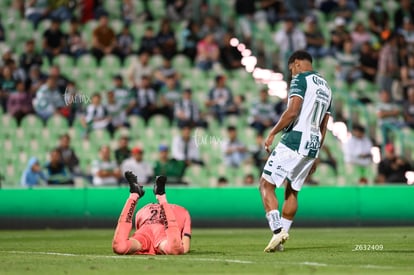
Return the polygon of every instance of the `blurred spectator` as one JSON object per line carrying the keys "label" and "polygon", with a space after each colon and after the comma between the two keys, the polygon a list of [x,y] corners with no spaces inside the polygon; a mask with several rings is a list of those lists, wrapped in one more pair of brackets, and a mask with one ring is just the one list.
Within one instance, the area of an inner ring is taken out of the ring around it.
{"label": "blurred spectator", "polygon": [[252,105],[250,111],[250,115],[249,120],[250,126],[254,128],[258,133],[262,134],[268,128],[274,125],[274,119],[276,115],[273,110],[273,104],[269,100],[268,92],[267,88],[261,88],[259,95],[259,100],[255,101]]}
{"label": "blurred spectator", "polygon": [[251,46],[252,32],[253,32],[252,27],[255,24],[254,17],[256,9],[255,1],[245,0],[236,0],[234,5],[236,6],[234,7],[236,14],[237,18],[236,20],[239,31],[241,35],[240,40],[244,43],[249,47]]}
{"label": "blurred spectator", "polygon": [[28,74],[28,78],[26,80],[26,86],[31,95],[35,95],[40,86],[43,85],[47,78],[47,76],[40,71],[40,67],[36,65],[32,65],[30,69]]}
{"label": "blurred spectator", "polygon": [[113,134],[118,128],[125,127],[129,127],[129,124],[127,120],[126,110],[116,98],[115,95],[114,91],[108,91],[107,94],[107,102],[106,107],[110,120],[111,128],[113,128],[112,132],[109,133]]}
{"label": "blurred spectator", "polygon": [[124,85],[123,79],[121,75],[118,74],[113,76],[113,86],[112,90],[114,94],[115,99],[120,108],[125,109],[126,114],[127,114],[131,111],[130,108],[131,100],[133,100],[133,92]]}
{"label": "blurred spectator", "polygon": [[247,149],[245,145],[243,143],[238,140],[237,133],[237,129],[233,126],[229,126],[227,127],[228,139],[224,142],[222,144],[222,149],[224,156],[224,164],[227,166],[234,167],[238,167],[244,162],[247,157]]}
{"label": "blurred spectator", "polygon": [[64,53],[65,47],[65,35],[60,28],[60,23],[61,24],[59,19],[54,18],[52,20],[50,28],[46,30],[43,34],[43,52],[47,57],[49,61],[49,64],[52,64],[53,58],[58,55],[62,53]]}
{"label": "blurred spectator", "polygon": [[400,127],[404,124],[401,121],[401,117],[402,111],[399,105],[394,102],[393,101],[389,92],[385,90],[382,90],[379,95],[380,101],[377,106],[377,121],[382,133],[383,143],[388,143],[389,139],[389,131],[395,127]]}
{"label": "blurred spectator", "polygon": [[84,103],[88,103],[89,101],[89,96],[82,94],[77,90],[76,83],[72,81],[69,81],[66,88],[64,95],[65,107],[67,113],[65,116],[67,117],[69,124],[70,127],[74,126],[73,125],[74,120],[82,116],[85,110],[84,109]]}
{"label": "blurred spectator", "polygon": [[29,160],[25,170],[24,170],[22,175],[21,177],[20,184],[25,187],[31,187],[36,186],[41,184],[41,181],[46,181],[46,177],[41,167],[37,158],[32,156]]}
{"label": "blurred spectator", "polygon": [[168,146],[164,145],[159,145],[159,159],[155,162],[154,171],[154,175],[163,175],[167,176],[167,183],[178,184],[182,184],[182,178],[184,174],[186,166],[185,162],[169,158],[169,150]]}
{"label": "blurred spectator", "polygon": [[407,91],[411,86],[414,86],[414,55],[412,54],[410,54],[407,59],[407,63],[400,68],[400,73],[401,83],[404,90],[405,95]]}
{"label": "blurred spectator", "polygon": [[406,125],[413,129],[414,129],[414,87],[410,87],[408,90],[407,94],[408,100],[404,101],[403,106],[403,112],[405,124]]}
{"label": "blurred spectator", "polygon": [[36,113],[41,118],[45,121],[54,114],[58,114],[60,109],[64,106],[64,100],[57,87],[57,81],[55,77],[48,77],[46,83],[42,85],[36,93],[36,97],[33,100],[33,106]]}
{"label": "blurred spectator", "polygon": [[287,96],[283,98],[281,98],[274,106],[274,110],[275,116],[274,120],[276,124],[279,120],[284,111],[287,109],[288,98]]}
{"label": "blurred spectator", "polygon": [[237,69],[242,67],[241,62],[242,56],[238,49],[237,48],[230,45],[230,41],[232,37],[232,33],[225,33],[224,38],[223,45],[219,48],[220,54],[220,61],[224,69],[228,70]]}
{"label": "blurred spectator", "polygon": [[233,96],[231,91],[226,85],[226,77],[223,75],[217,75],[215,78],[215,85],[209,92],[208,99],[206,102],[206,106],[210,108],[210,112],[213,114],[221,125],[225,117],[229,112],[235,110],[229,110],[230,108],[234,108]]}
{"label": "blurred spectator", "polygon": [[71,146],[71,139],[69,135],[68,134],[65,134],[61,135],[59,140],[59,144],[56,149],[60,154],[62,158],[63,163],[67,166],[71,173],[80,173],[79,160],[79,159],[74,150]]}
{"label": "blurred spectator", "polygon": [[131,152],[129,146],[129,137],[127,136],[122,136],[119,138],[118,147],[115,151],[115,158],[118,165],[121,165],[123,161],[127,159],[131,156]]}
{"label": "blurred spectator", "polygon": [[353,51],[355,52],[359,51],[364,43],[370,43],[372,39],[371,35],[366,29],[363,23],[361,22],[357,22],[352,32],[351,33],[351,37],[353,44]]}
{"label": "blurred spectator", "polygon": [[128,83],[130,87],[137,87],[141,85],[141,80],[142,76],[146,75],[147,76],[152,76],[153,72],[153,67],[149,64],[150,56],[149,52],[145,51],[141,51],[137,57],[138,58],[134,58],[129,67],[127,71]]}
{"label": "blurred spectator", "polygon": [[156,69],[154,73],[155,83],[154,83],[157,88],[159,88],[166,84],[166,82],[168,77],[173,76],[178,80],[180,77],[176,70],[172,65],[171,59],[167,58],[164,57],[163,60],[162,65],[158,68]]}
{"label": "blurred spectator", "polygon": [[88,105],[86,109],[86,114],[81,121],[82,125],[86,131],[87,136],[90,131],[98,129],[107,129],[112,136],[113,130],[109,113],[107,109],[101,102],[101,95],[98,93],[93,93],[91,100],[91,104]]}
{"label": "blurred spectator", "polygon": [[1,15],[0,18],[0,42],[4,42],[6,38],[6,33],[1,19]]}
{"label": "blurred spectator", "polygon": [[98,25],[93,31],[93,36],[91,52],[95,57],[99,65],[101,60],[105,55],[114,54],[119,56],[119,52],[117,52],[116,45],[116,36],[114,31],[109,25],[108,18],[108,14],[102,14],[99,19]]}
{"label": "blurred spectator", "polygon": [[131,32],[130,33],[130,28],[129,24],[124,24],[124,25],[121,31],[117,36],[116,40],[117,42],[116,44],[117,52],[119,52],[121,59],[122,63],[124,61],[126,57],[132,54],[133,50],[134,38]]}
{"label": "blurred spectator", "polygon": [[60,67],[57,65],[52,65],[49,69],[49,77],[54,77],[56,80],[57,87],[61,95],[62,93],[62,96],[65,92],[68,85],[69,81],[61,72]]}
{"label": "blurred spectator", "polygon": [[47,2],[49,3],[48,7],[50,11],[50,17],[59,19],[60,21],[64,21],[69,20],[72,18],[72,14],[73,10],[75,10],[77,3],[77,1],[69,0],[62,0],[58,1],[51,1]]}
{"label": "blurred spectator", "polygon": [[203,22],[201,26],[199,35],[200,37],[204,37],[208,34],[213,33],[215,41],[220,43],[220,41],[223,41],[225,30],[223,25],[219,23],[219,18],[216,17],[210,14],[205,17]]}
{"label": "blurred spectator", "polygon": [[263,134],[257,132],[255,140],[255,144],[253,146],[249,147],[249,150],[252,156],[254,164],[259,171],[263,171],[262,170],[268,158],[268,154],[266,150],[265,150]]}
{"label": "blurred spectator", "polygon": [[160,113],[167,117],[170,122],[170,124],[172,124],[174,117],[174,108],[175,104],[179,101],[181,97],[182,91],[179,84],[177,83],[176,78],[172,75],[166,78],[166,85],[163,86],[160,91],[160,103],[161,101],[160,109]]}
{"label": "blurred spectator", "polygon": [[24,51],[21,55],[19,61],[20,67],[28,74],[31,67],[35,65],[40,66],[42,65],[43,61],[42,62],[42,57],[39,53],[35,51],[35,41],[34,39],[30,39],[26,41]]}
{"label": "blurred spectator", "polygon": [[156,37],[157,38],[157,42],[160,52],[160,54],[167,58],[172,58],[177,52],[177,42],[175,36],[174,30],[172,29],[171,22],[167,19],[163,19],[160,23],[160,28],[158,33]]}
{"label": "blurred spectator", "polygon": [[174,136],[172,142],[171,148],[172,148],[171,156],[175,159],[180,161],[184,161],[188,165],[195,164],[204,165],[204,163],[201,159],[199,150],[196,141],[192,135],[192,129],[189,125],[185,125],[181,127],[181,135]]}
{"label": "blurred spectator", "polygon": [[254,185],[255,183],[255,179],[253,175],[254,174],[249,174],[245,175],[245,176],[243,180],[243,185],[248,186]]}
{"label": "blurred spectator", "polygon": [[404,40],[407,45],[406,46],[410,52],[413,52],[414,48],[414,21],[411,20],[413,19],[405,18],[404,20],[402,29],[400,29],[398,33],[402,36]]}
{"label": "blurred spectator", "polygon": [[24,82],[19,80],[16,84],[16,91],[10,94],[8,98],[7,105],[7,109],[8,113],[16,119],[18,127],[20,126],[21,120],[28,114],[33,113],[32,97],[28,91],[26,91]]}
{"label": "blurred spectator", "polygon": [[330,50],[332,55],[335,55],[337,51],[342,51],[343,49],[343,45],[345,41],[350,39],[351,38],[349,33],[346,28],[346,22],[344,18],[340,17],[336,17],[334,21],[335,27],[331,32],[330,34],[331,38],[330,43]]}
{"label": "blurred spectator", "polygon": [[289,57],[294,51],[301,50],[306,48],[306,38],[304,33],[301,29],[296,26],[295,17],[289,16],[284,20],[283,27],[278,31],[276,33],[274,37],[274,41],[279,47],[279,67],[282,71],[287,73],[288,69],[287,66],[287,61]]}
{"label": "blurred spectator", "polygon": [[344,0],[338,0],[337,2],[337,6],[334,8],[333,13],[334,13],[336,17],[341,17],[345,19],[348,24],[352,19],[353,13],[356,9],[354,8],[356,8],[352,1]]}
{"label": "blurred spectator", "polygon": [[48,3],[48,1],[44,0],[33,0],[29,1],[25,1],[25,18],[33,22],[34,28],[36,29],[40,21],[46,18],[49,12]]}
{"label": "blurred spectator", "polygon": [[144,152],[142,148],[138,147],[134,147],[131,151],[131,157],[127,159],[124,160],[121,165],[121,169],[123,174],[127,171],[132,171],[136,176],[137,174],[138,183],[143,184],[150,184],[154,175],[153,169],[149,163],[145,162],[143,158]]}
{"label": "blurred spectator", "polygon": [[147,52],[151,54],[151,55],[160,53],[160,50],[158,46],[158,41],[156,36],[155,35],[154,30],[152,26],[147,26],[145,30],[143,35],[140,40],[138,52]]}
{"label": "blurred spectator", "polygon": [[220,55],[220,50],[217,43],[216,43],[214,39],[214,35],[211,33],[209,33],[202,39],[197,43],[197,52],[195,60],[196,60],[197,67],[204,71],[207,71],[213,68],[215,64],[219,61]]}
{"label": "blurred spectator", "polygon": [[373,8],[369,13],[368,19],[369,25],[369,29],[372,33],[376,35],[379,40],[382,41],[387,35],[387,34],[383,32],[389,32],[389,16],[388,12],[384,9],[382,1],[376,1]]}
{"label": "blurred spectator", "polygon": [[74,183],[72,176],[68,168],[64,163],[62,160],[62,157],[60,153],[57,149],[55,149],[50,152],[50,161],[46,164],[45,168],[45,172],[48,185],[73,185]]}
{"label": "blurred spectator", "polygon": [[5,66],[9,67],[12,72],[12,75],[15,80],[19,80],[26,81],[26,73],[22,68],[17,65],[16,61],[12,58],[11,58],[7,60],[6,59]]}
{"label": "blurred spectator", "polygon": [[217,186],[219,187],[228,186],[229,183],[227,178],[222,176],[218,178],[217,181]]}
{"label": "blurred spectator", "polygon": [[207,127],[207,122],[201,118],[198,103],[192,99],[192,91],[189,87],[183,91],[181,99],[175,103],[174,110],[175,119],[176,119],[178,127],[181,127],[185,125],[189,125],[193,127]]}
{"label": "blurred spectator", "polygon": [[368,184],[367,170],[372,162],[372,157],[371,153],[372,143],[370,139],[365,135],[365,128],[359,125],[354,124],[352,130],[352,135],[346,143],[343,143],[343,147],[345,162],[353,166],[353,176],[357,176],[359,184]]}
{"label": "blurred spectator", "polygon": [[130,24],[137,20],[137,16],[135,6],[135,1],[131,0],[122,0],[121,9],[121,17],[124,21],[124,24]]}
{"label": "blurred spectator", "polygon": [[304,32],[306,39],[306,50],[315,58],[321,58],[328,54],[328,50],[324,47],[325,43],[325,39],[318,25],[318,22],[315,16],[309,16],[305,18],[305,32]]}
{"label": "blurred spectator", "polygon": [[140,86],[132,90],[135,94],[135,101],[133,102],[134,112],[141,116],[145,121],[146,124],[148,124],[148,120],[158,111],[157,104],[157,98],[155,90],[151,86],[150,77],[143,74],[141,81]]}
{"label": "blurred spectator", "polygon": [[99,159],[93,161],[91,170],[93,177],[93,185],[97,186],[114,185],[118,185],[122,177],[121,171],[117,165],[116,161],[111,160],[111,151],[109,146],[105,145],[101,147],[99,153]]}
{"label": "blurred spectator", "polygon": [[392,87],[393,80],[398,76],[399,71],[398,54],[397,39],[396,35],[392,34],[385,43],[381,49],[379,54],[378,67],[377,80],[377,84],[381,90],[391,91]]}
{"label": "blurred spectator", "polygon": [[193,14],[192,12],[192,8],[193,4],[192,1],[186,0],[166,0],[166,15],[170,20],[175,21],[179,21],[190,20]]}
{"label": "blurred spectator", "polygon": [[303,18],[306,13],[309,12],[309,1],[305,0],[297,0],[293,1],[289,0],[283,0],[284,7],[286,8],[286,13],[290,16],[297,18]]}
{"label": "blurred spectator", "polygon": [[83,40],[81,31],[79,29],[79,23],[77,19],[78,18],[72,18],[70,22],[69,31],[66,38],[67,53],[72,56],[72,57],[77,58],[84,54],[88,52],[86,42]]}
{"label": "blurred spectator", "polygon": [[353,83],[353,82],[361,77],[361,73],[359,69],[359,55],[352,52],[353,47],[352,40],[346,40],[343,45],[343,51],[337,51],[335,56],[337,61],[336,72],[336,76],[337,80],[345,81],[349,84]]}
{"label": "blurred spectator", "polygon": [[398,30],[402,29],[403,25],[403,22],[407,19],[413,21],[414,19],[414,3],[410,0],[399,0],[400,5],[394,13],[394,29],[398,31]]}
{"label": "blurred spectator", "polygon": [[1,86],[0,95],[1,105],[3,109],[4,112],[7,112],[7,102],[9,97],[11,93],[15,92],[17,80],[13,76],[11,68],[9,66],[5,66],[2,70],[2,73],[0,81]]}
{"label": "blurred spectator", "polygon": [[406,183],[407,181],[404,174],[412,169],[411,165],[404,159],[395,153],[395,148],[393,144],[390,143],[385,146],[385,157],[381,161],[378,166],[378,172],[376,182],[381,184],[386,183]]}
{"label": "blurred spectator", "polygon": [[182,31],[181,35],[183,43],[183,49],[182,53],[185,55],[190,58],[191,62],[194,64],[195,59],[197,52],[197,45],[200,39],[200,35],[199,34],[200,30],[199,26],[195,21],[191,20],[190,20],[187,25]]}
{"label": "blurred spectator", "polygon": [[359,56],[360,69],[362,73],[362,78],[371,82],[375,82],[377,73],[378,55],[378,53],[374,50],[369,42],[366,42],[361,45],[361,48],[359,54],[360,58]]}

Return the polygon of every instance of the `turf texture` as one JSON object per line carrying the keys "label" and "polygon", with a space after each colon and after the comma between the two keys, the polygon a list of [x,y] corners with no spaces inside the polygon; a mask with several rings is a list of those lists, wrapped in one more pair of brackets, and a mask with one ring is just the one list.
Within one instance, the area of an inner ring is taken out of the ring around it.
{"label": "turf texture", "polygon": [[17,231],[0,231],[0,274],[121,274],[295,274],[414,274],[414,227],[389,227],[382,228],[293,228],[290,232],[290,238],[286,244],[284,252],[264,253],[263,250],[271,236],[269,229],[194,229],[190,254],[179,256],[120,256],[113,254],[111,248],[112,230],[51,230]]}

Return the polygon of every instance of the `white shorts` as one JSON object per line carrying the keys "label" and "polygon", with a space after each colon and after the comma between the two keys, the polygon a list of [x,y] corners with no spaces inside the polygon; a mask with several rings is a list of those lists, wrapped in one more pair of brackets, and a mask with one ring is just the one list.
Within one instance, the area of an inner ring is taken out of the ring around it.
{"label": "white shorts", "polygon": [[297,152],[292,150],[285,145],[280,142],[272,152],[267,161],[264,167],[262,175],[263,178],[270,183],[279,187],[283,184],[284,180],[290,182],[292,189],[299,191],[308,175],[313,164],[316,159],[301,155]]}

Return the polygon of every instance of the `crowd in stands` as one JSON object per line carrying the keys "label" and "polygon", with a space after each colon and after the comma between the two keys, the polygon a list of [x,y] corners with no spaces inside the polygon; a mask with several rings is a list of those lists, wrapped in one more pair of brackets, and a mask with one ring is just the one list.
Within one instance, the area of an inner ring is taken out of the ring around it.
{"label": "crowd in stands", "polygon": [[[405,127],[414,128],[414,2],[409,0],[394,0],[398,7],[391,13],[382,1],[374,1],[365,17],[357,18],[357,14],[365,4],[356,0],[319,0],[309,1],[235,0],[230,12],[225,10],[215,1],[164,0],[162,7],[165,11],[165,18],[156,18],[148,0],[134,1],[130,0],[116,1],[122,25],[117,32],[111,23],[114,16],[102,0],[64,1],[13,1],[13,7],[23,19],[31,22],[35,31],[40,29],[45,20],[51,24],[42,31],[40,39],[28,39],[19,55],[8,41],[7,18],[2,17],[0,23],[0,42],[8,46],[0,62],[0,103],[4,113],[14,117],[19,125],[29,113],[38,116],[45,124],[52,116],[59,115],[66,118],[70,126],[80,125],[83,134],[74,142],[81,142],[97,130],[106,130],[113,139],[118,129],[131,127],[128,117],[141,116],[147,126],[152,118],[160,115],[166,118],[171,126],[179,126],[181,135],[171,137],[170,144],[159,144],[159,159],[146,160],[146,148],[129,146],[128,136],[122,136],[115,152],[108,145],[100,147],[89,173],[79,170],[78,159],[70,145],[70,136],[62,135],[59,146],[50,152],[50,160],[42,170],[38,158],[31,158],[22,177],[22,184],[31,186],[44,179],[48,184],[73,184],[76,176],[88,178],[93,185],[113,185],[121,182],[124,170],[133,170],[145,184],[158,174],[167,174],[173,182],[181,182],[186,168],[193,165],[210,166],[201,157],[192,134],[194,127],[208,129],[212,119],[224,130],[226,140],[222,144],[222,164],[231,167],[239,167],[248,160],[260,171],[266,157],[261,146],[267,130],[274,125],[286,107],[287,100],[270,98],[266,89],[258,85],[253,97],[248,102],[242,92],[234,94],[225,72],[243,69],[241,52],[230,44],[230,39],[235,36],[253,50],[258,59],[258,65],[283,73],[288,80],[286,59],[294,50],[305,49],[315,58],[315,67],[323,69],[323,59],[335,59],[331,82],[344,83],[347,90],[361,79],[377,87],[375,97],[365,102],[358,96],[362,103],[375,104],[384,147],[385,158],[379,166],[377,182],[395,182],[388,174],[396,164],[402,172],[412,169],[408,161],[397,158],[395,165],[389,163],[395,154],[391,130]],[[98,66],[109,66],[102,63],[106,56],[117,58],[124,69],[113,75],[111,87],[94,92],[89,99],[78,89],[79,79],[63,73],[54,60],[63,55],[71,57],[75,64],[85,55],[92,55]],[[363,167],[370,163],[370,153],[362,150],[368,144],[380,144],[373,135],[366,136],[365,127],[357,125],[353,130],[348,147],[360,146],[362,151],[357,155],[345,153],[345,161]],[[185,85],[192,74],[184,75],[171,61],[178,56],[183,56],[189,60],[193,70],[200,71],[212,80],[212,85],[201,89]],[[223,123],[231,116],[246,118],[247,122],[257,133],[256,140],[247,145],[239,139],[241,128]],[[255,40],[257,27],[264,24],[270,29],[266,42],[277,46],[269,61],[265,56],[266,46]],[[155,57],[162,57],[161,65],[157,67],[150,61]],[[205,101],[195,100],[194,94],[205,93]],[[143,28],[140,38],[135,35],[134,28]],[[360,172],[359,182],[366,183],[364,172]],[[92,29],[84,27],[91,21],[97,22]],[[251,184],[253,175],[246,175],[246,184]],[[46,61],[49,65],[47,71],[41,69]],[[224,185],[225,179],[216,183]],[[331,28],[323,25],[329,23]]]}

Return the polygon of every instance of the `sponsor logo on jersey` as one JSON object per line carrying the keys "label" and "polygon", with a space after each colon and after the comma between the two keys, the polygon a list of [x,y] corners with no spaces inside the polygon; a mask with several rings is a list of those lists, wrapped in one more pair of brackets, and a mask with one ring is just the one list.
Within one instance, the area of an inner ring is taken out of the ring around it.
{"label": "sponsor logo on jersey", "polygon": [[305,149],[316,150],[320,148],[320,144],[319,137],[320,136],[311,134],[311,139],[306,144]]}

